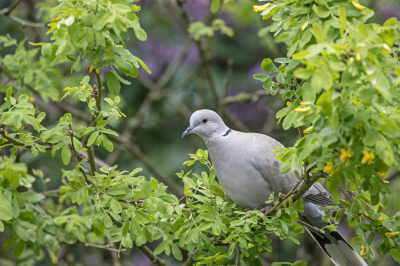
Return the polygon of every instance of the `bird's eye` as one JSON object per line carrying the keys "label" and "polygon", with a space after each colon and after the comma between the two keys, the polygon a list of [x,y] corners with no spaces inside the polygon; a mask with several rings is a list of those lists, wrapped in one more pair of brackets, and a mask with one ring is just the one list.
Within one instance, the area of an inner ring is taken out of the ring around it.
{"label": "bird's eye", "polygon": [[207,123],[208,121],[208,119],[207,118],[203,118],[202,121],[202,123]]}

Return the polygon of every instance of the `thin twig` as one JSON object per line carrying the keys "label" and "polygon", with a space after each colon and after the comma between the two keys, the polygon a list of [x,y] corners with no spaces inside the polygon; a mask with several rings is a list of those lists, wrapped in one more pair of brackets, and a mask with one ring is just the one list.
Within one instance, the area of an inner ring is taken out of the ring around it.
{"label": "thin twig", "polygon": [[[30,149],[31,148],[35,145],[30,145],[16,139],[11,137],[5,133],[4,129],[1,126],[0,128],[0,134],[6,139],[12,143],[16,145],[25,147]],[[43,147],[47,150],[50,150],[54,147],[52,146],[45,146]]]}
{"label": "thin twig", "polygon": [[310,187],[320,178],[324,176],[324,172],[320,170],[315,173],[311,175],[311,176],[308,180],[306,179],[297,190],[294,194],[288,193],[290,196],[285,197],[284,200],[280,201],[272,208],[267,212],[264,214],[267,216],[272,215],[275,211],[276,210],[282,206],[285,201],[287,204],[287,201],[292,200],[293,202],[300,198],[303,194],[307,192]]}
{"label": "thin twig", "polygon": [[13,4],[6,8],[0,11],[0,15],[4,15],[6,16],[10,14],[13,10],[14,9],[18,6],[21,1],[22,0],[16,0]]}
{"label": "thin twig", "polygon": [[[119,252],[119,250],[114,248],[109,247],[109,245],[105,245],[105,246],[89,243],[84,243],[85,246],[88,246],[97,248],[104,249],[115,252]],[[122,251],[120,252],[124,252],[128,249],[124,248],[120,250]]]}
{"label": "thin twig", "polygon": [[102,105],[103,95],[103,87],[100,74],[95,70],[94,72],[95,74],[97,85],[97,89],[96,104],[97,110],[100,112],[102,110],[101,103]]}

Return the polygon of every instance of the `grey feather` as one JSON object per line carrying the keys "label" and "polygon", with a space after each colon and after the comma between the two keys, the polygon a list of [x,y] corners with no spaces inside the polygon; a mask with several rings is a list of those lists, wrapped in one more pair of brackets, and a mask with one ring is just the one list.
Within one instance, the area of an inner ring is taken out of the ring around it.
{"label": "grey feather", "polygon": [[[281,162],[275,159],[276,155],[274,152],[280,147],[284,147],[281,143],[265,135],[253,133],[244,133],[232,130],[228,128],[218,114],[210,110],[198,110],[190,117],[190,125],[183,135],[194,133],[202,137],[206,144],[218,179],[227,195],[237,204],[243,208],[260,209],[266,206],[266,202],[273,191],[276,197],[279,193],[287,194],[299,182],[294,172],[280,173]],[[367,266],[365,262],[343,238],[337,232],[321,233],[312,229],[313,227],[322,228],[328,225],[321,218],[326,214],[318,207],[333,205],[330,193],[320,183],[315,183],[302,197],[304,201],[304,210],[300,218],[312,227],[307,229],[315,240],[335,264],[341,266]]]}

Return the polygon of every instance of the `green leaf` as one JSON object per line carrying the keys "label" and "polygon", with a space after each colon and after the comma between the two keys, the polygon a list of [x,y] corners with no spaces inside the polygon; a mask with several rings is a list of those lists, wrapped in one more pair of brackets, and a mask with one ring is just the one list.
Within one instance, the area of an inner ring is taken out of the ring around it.
{"label": "green leaf", "polygon": [[96,132],[93,132],[89,138],[88,143],[87,141],[87,145],[88,147],[92,145],[96,140],[99,134],[99,131],[94,131]]}
{"label": "green leaf", "polygon": [[[44,195],[36,193],[31,191],[26,191],[28,192],[22,192],[16,195],[17,198],[25,201],[31,203],[35,203],[40,201],[44,199],[45,197]],[[0,217],[1,219],[1,215]]]}
{"label": "green leaf", "polygon": [[138,221],[134,218],[132,218],[131,221],[131,240],[132,238],[132,232],[133,234],[133,235],[137,237],[140,236],[141,236],[142,232],[141,227]]}
{"label": "green leaf", "polygon": [[49,43],[46,44],[41,47],[41,53],[43,57],[47,59],[50,58],[50,57],[52,53],[53,45]]}
{"label": "green leaf", "polygon": [[111,228],[113,225],[113,223],[109,215],[106,215],[104,218],[103,222],[105,227],[107,228]]}
{"label": "green leaf", "polygon": [[297,261],[292,264],[292,266],[303,266],[307,265],[307,262],[300,260],[301,261]]}
{"label": "green leaf", "polygon": [[393,259],[399,263],[400,263],[400,253],[398,249],[390,249],[390,253]]}
{"label": "green leaf", "polygon": [[106,78],[107,86],[111,94],[112,93],[113,95],[117,95],[120,93],[121,85],[114,73],[114,71],[108,71],[106,75]]}
{"label": "green leaf", "polygon": [[0,220],[7,221],[12,219],[13,218],[13,214],[11,209],[6,207],[7,206],[4,206],[0,205]]}
{"label": "green leaf", "polygon": [[299,69],[294,72],[294,76],[297,78],[304,79],[304,80],[308,80],[311,76],[313,73],[313,71],[308,69],[302,68]]}
{"label": "green leaf", "polygon": [[172,252],[174,256],[177,260],[182,260],[183,258],[182,253],[179,247],[175,245],[172,245]]}
{"label": "green leaf", "polygon": [[270,73],[275,73],[279,72],[279,70],[274,64],[270,58],[267,58],[262,61],[261,67],[265,72]]}
{"label": "green leaf", "polygon": [[157,255],[162,253],[162,251],[163,253],[168,244],[168,242],[169,241],[165,240],[164,241],[160,243],[154,251],[154,254]]}
{"label": "green leaf", "polygon": [[107,151],[112,152],[113,150],[113,145],[111,141],[106,137],[107,136],[103,134],[101,137],[102,137],[102,141],[104,146]]}
{"label": "green leaf", "polygon": [[122,208],[120,203],[116,200],[113,197],[111,200],[110,206],[112,210],[116,213],[120,213],[122,212]]}
{"label": "green leaf", "polygon": [[71,151],[69,147],[69,143],[65,143],[65,144],[62,149],[61,152],[61,157],[64,164],[64,165],[68,165],[70,161],[71,157]]}
{"label": "green leaf", "polygon": [[212,0],[211,5],[211,11],[214,15],[217,11],[218,12],[220,4],[220,0]]}
{"label": "green leaf", "polygon": [[14,255],[16,258],[20,257],[23,251],[26,241],[20,240],[16,245],[14,251]]}
{"label": "green leaf", "polygon": [[165,214],[166,214],[167,209],[165,204],[163,200],[159,199],[157,199],[157,204],[156,202],[157,209],[160,213],[164,215]]}

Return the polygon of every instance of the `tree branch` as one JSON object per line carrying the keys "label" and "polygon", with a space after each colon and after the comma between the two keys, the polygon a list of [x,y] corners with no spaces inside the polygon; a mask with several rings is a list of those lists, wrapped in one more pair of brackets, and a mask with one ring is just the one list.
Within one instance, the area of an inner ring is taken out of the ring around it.
{"label": "tree branch", "polygon": [[[16,145],[25,147],[30,149],[31,148],[35,145],[29,145],[23,142],[11,137],[5,133],[4,129],[1,126],[0,128],[0,134],[6,139],[12,143]],[[54,147],[52,146],[45,146],[43,147],[47,150],[50,150]]]}
{"label": "tree branch", "polygon": [[102,110],[101,103],[102,105],[103,93],[103,87],[100,74],[95,71],[94,71],[97,83],[97,88],[96,105],[97,109],[99,112]]}
{"label": "tree branch", "polygon": [[321,170],[318,170],[318,171],[313,174],[312,174],[310,178],[303,181],[299,181],[298,185],[302,182],[301,186],[297,189],[296,190],[296,186],[286,195],[284,199],[274,206],[272,209],[265,213],[266,216],[272,215],[275,211],[283,205],[283,202],[287,202],[290,200],[295,201],[300,198],[301,198],[301,196],[307,192],[307,191],[319,178],[324,177],[325,173]]}
{"label": "tree branch", "polygon": [[167,266],[167,265],[163,260],[158,257],[146,246],[145,245],[141,246],[137,246],[134,244],[140,251],[156,265],[163,266]]}
{"label": "tree branch", "polygon": [[42,23],[37,23],[26,21],[15,16],[11,14],[10,13],[20,4],[21,0],[16,0],[13,4],[6,8],[2,10],[0,10],[0,15],[7,16],[12,20],[20,24],[25,27],[25,26],[39,28],[43,27],[45,25]]}
{"label": "tree branch", "polygon": [[241,256],[241,253],[240,248],[238,243],[236,243],[235,252],[235,266],[240,266],[241,264],[240,260]]}
{"label": "tree branch", "polygon": [[[113,244],[111,244],[103,246],[95,244],[89,243],[84,243],[85,246],[87,246],[103,249],[109,250],[115,252],[119,252],[119,250],[108,246]],[[128,249],[124,248],[120,251],[124,252]]]}
{"label": "tree branch", "polygon": [[15,2],[8,7],[0,11],[0,15],[4,15],[7,16],[18,6],[21,1],[22,0],[16,0]]}
{"label": "tree branch", "polygon": [[[138,146],[133,144],[129,138],[123,135],[117,137],[113,135],[108,135],[109,138],[114,141],[121,144],[145,166],[156,178],[168,186],[172,191],[179,198],[183,196],[183,188],[177,184],[167,176],[159,170],[141,150]],[[57,102],[54,102],[59,109],[72,114],[89,123],[91,120],[87,115],[87,114],[79,110],[72,106]],[[96,164],[100,166],[110,167],[108,164],[96,158],[94,158]],[[86,158],[85,154],[82,155]]]}

